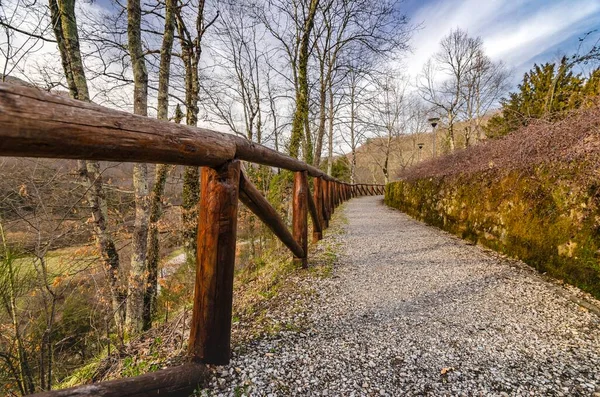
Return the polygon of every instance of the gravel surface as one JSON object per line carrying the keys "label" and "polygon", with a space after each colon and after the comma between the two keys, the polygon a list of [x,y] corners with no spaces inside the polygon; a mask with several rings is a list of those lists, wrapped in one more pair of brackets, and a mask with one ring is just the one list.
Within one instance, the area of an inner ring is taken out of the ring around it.
{"label": "gravel surface", "polygon": [[383,205],[380,196],[352,199],[344,208],[347,223],[340,238],[340,256],[332,277],[315,281],[317,294],[305,303],[311,314],[306,329],[283,332],[253,343],[236,352],[230,366],[216,368],[216,376],[207,393],[213,395],[295,395],[392,396],[415,395],[440,396],[520,395],[569,396],[600,396],[600,317],[567,298],[570,292],[543,279],[524,265],[465,242],[437,229],[427,226]]}

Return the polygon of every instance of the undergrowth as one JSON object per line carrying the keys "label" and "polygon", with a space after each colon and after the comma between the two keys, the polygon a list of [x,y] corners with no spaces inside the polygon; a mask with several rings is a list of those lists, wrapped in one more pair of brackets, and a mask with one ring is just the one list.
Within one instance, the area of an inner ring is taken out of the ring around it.
{"label": "undergrowth", "polygon": [[[318,243],[309,246],[309,269],[301,269],[293,265],[289,251],[279,243],[269,250],[264,250],[260,256],[249,258],[243,265],[237,267],[234,280],[234,291],[232,321],[232,348],[241,354],[250,341],[285,331],[301,331],[305,327],[307,303],[316,293],[313,287],[313,281],[322,278],[330,277],[337,257],[337,246],[331,238],[325,238]],[[138,375],[183,363],[187,360],[186,352],[192,303],[191,295],[186,298],[179,294],[180,303],[178,307],[173,307],[167,321],[158,324],[151,330],[133,339],[119,349],[113,348],[110,354],[106,350],[85,366],[78,369],[67,379],[62,382],[57,388],[71,387],[76,385]],[[340,233],[340,228],[335,224],[343,224],[342,210],[337,210],[331,228],[325,232],[325,237]],[[172,276],[177,277],[179,271]]]}

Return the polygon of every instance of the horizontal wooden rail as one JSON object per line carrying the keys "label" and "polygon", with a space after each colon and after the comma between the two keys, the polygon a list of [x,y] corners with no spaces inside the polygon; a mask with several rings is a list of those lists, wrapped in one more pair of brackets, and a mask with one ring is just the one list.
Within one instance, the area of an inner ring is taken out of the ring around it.
{"label": "horizontal wooden rail", "polygon": [[152,119],[48,93],[32,88],[0,83],[0,155],[8,156],[36,157],[160,163],[197,166],[217,166],[234,159],[238,159],[294,171],[307,171],[310,176],[335,180],[324,172],[299,160],[234,135]]}
{"label": "horizontal wooden rail", "polygon": [[269,228],[290,251],[297,257],[304,257],[305,253],[301,246],[295,240],[278,213],[252,183],[248,180],[246,176],[242,173],[240,180],[240,199],[262,222],[266,224]]}
{"label": "horizontal wooden rail", "polygon": [[[0,83],[0,156],[14,156],[157,163],[202,166],[202,187],[199,208],[195,291],[188,349],[190,361],[206,364],[228,364],[230,355],[231,320],[237,225],[238,200],[242,201],[277,237],[294,254],[294,261],[304,268],[308,267],[308,215],[312,217],[313,241],[320,240],[337,206],[353,197],[382,194],[384,185],[345,183],[304,162],[234,135],[147,118],[47,93],[36,89]],[[207,375],[204,365],[191,363],[185,365],[136,377],[38,394],[43,397],[86,396],[188,396]],[[294,172],[293,218],[291,232],[277,212],[244,174],[239,160],[280,168]],[[313,178],[313,193],[310,192],[309,176]]]}
{"label": "horizontal wooden rail", "polygon": [[130,378],[126,378],[53,391],[38,393],[34,397],[145,397],[149,396],[188,397],[205,384],[209,376],[209,371],[203,364],[190,363],[153,372]]}

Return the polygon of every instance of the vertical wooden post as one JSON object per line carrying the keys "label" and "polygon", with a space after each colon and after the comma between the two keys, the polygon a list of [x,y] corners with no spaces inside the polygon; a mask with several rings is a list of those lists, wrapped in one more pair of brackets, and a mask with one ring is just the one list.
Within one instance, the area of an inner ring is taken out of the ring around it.
{"label": "vertical wooden post", "polygon": [[304,252],[304,257],[300,258],[294,257],[294,264],[301,264],[302,268],[307,268],[308,230],[307,216],[308,214],[308,193],[307,171],[298,171],[294,173],[293,217],[293,234],[294,238],[302,248]]}
{"label": "vertical wooden post", "polygon": [[331,218],[331,213],[329,207],[328,181],[321,179],[320,182],[322,202],[323,213],[324,219],[324,228],[329,228],[329,221]]}
{"label": "vertical wooden post", "polygon": [[317,177],[313,179],[314,190],[313,193],[314,203],[316,207],[317,217],[321,226],[321,230],[317,233],[313,228],[313,242],[316,242],[322,239],[322,231],[325,226],[322,197],[321,182],[321,177]]}
{"label": "vertical wooden post", "polygon": [[332,181],[328,181],[327,186],[328,184],[328,194],[330,213],[332,216],[335,211],[334,190],[334,183],[336,183]]}
{"label": "vertical wooden post", "polygon": [[234,160],[217,169],[202,166],[201,183],[201,197],[199,205],[198,236],[194,300],[188,349],[188,354],[193,361],[221,365],[228,364],[230,357],[230,345],[234,270],[240,169],[240,161]]}

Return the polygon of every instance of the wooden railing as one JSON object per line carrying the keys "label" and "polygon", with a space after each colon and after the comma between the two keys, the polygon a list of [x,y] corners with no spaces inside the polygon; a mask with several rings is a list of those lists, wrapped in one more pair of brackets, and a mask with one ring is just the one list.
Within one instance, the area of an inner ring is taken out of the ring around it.
{"label": "wooden railing", "polygon": [[[0,156],[16,156],[158,163],[201,166],[201,197],[199,205],[195,291],[188,349],[190,364],[136,377],[44,393],[39,396],[93,396],[189,395],[205,375],[204,364],[228,364],[230,356],[233,284],[238,204],[239,199],[265,223],[293,255],[294,263],[307,268],[308,236],[308,215],[312,219],[313,242],[320,240],[336,207],[352,197],[383,194],[384,185],[366,184],[349,184],[333,178],[317,168],[296,159],[236,136],[134,115],[24,87],[0,84]],[[282,218],[244,174],[240,164],[241,160],[294,171],[292,231],[290,232]],[[309,186],[309,177],[313,178],[313,192]]]}

